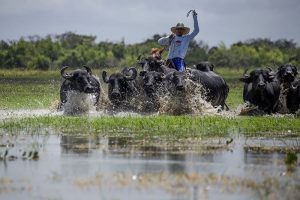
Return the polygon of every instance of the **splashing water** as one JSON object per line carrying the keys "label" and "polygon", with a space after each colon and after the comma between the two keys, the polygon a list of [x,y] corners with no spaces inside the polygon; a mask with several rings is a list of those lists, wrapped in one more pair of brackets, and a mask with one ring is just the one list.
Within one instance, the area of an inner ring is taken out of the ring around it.
{"label": "splashing water", "polygon": [[72,115],[85,114],[89,112],[90,111],[96,110],[96,106],[94,106],[95,100],[95,96],[91,94],[82,93],[74,92],[69,92],[67,96],[67,101],[64,105],[64,114],[68,115]]}
{"label": "splashing water", "polygon": [[172,114],[176,115],[185,114],[189,114],[204,115],[215,114],[219,113],[219,108],[215,108],[208,102],[204,100],[205,92],[205,91],[202,85],[194,82],[194,81],[187,79],[185,82],[184,90],[182,92],[178,92],[174,95],[175,94],[167,93],[162,97],[160,99],[160,110],[159,108],[160,113],[167,114]]}

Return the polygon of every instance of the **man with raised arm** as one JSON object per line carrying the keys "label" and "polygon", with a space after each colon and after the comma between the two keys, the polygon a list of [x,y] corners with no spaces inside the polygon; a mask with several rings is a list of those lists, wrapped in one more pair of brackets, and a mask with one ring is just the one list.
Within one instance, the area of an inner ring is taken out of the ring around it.
{"label": "man with raised arm", "polygon": [[167,47],[169,51],[168,56],[168,60],[167,62],[169,67],[172,67],[179,71],[183,71],[185,70],[185,66],[184,59],[186,55],[188,48],[189,43],[199,32],[199,27],[197,18],[197,14],[195,10],[192,10],[193,17],[194,23],[194,28],[193,32],[189,34],[190,28],[186,27],[185,27],[183,23],[177,23],[177,25],[173,27],[171,27],[171,30],[172,34],[168,36],[160,38],[158,41],[158,43]]}

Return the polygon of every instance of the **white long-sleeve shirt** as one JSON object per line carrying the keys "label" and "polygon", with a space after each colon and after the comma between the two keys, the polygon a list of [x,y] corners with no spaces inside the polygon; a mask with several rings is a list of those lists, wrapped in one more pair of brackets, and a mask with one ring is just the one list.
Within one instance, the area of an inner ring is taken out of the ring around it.
{"label": "white long-sleeve shirt", "polygon": [[168,46],[169,50],[168,59],[171,59],[177,57],[184,59],[187,52],[189,43],[199,32],[199,27],[197,17],[197,15],[193,15],[194,25],[194,31],[189,34],[181,36],[178,36],[176,35],[171,42],[170,44],[170,41],[169,36],[163,37],[158,40],[158,43],[162,45]]}

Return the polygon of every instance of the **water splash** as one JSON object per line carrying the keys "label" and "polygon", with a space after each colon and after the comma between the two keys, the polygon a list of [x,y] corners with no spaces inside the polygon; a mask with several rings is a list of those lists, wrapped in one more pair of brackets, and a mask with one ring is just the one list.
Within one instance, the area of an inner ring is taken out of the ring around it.
{"label": "water splash", "polygon": [[63,105],[64,113],[64,114],[69,115],[74,115],[85,114],[89,112],[90,111],[96,110],[96,106],[94,106],[96,99],[95,101],[95,96],[96,95],[83,93],[73,92],[72,91],[68,93],[67,98],[67,102]]}
{"label": "water splash", "polygon": [[209,102],[205,101],[204,97],[205,95],[205,91],[202,85],[194,82],[191,80],[187,79],[183,91],[172,93],[168,92],[163,96],[160,99],[160,107],[159,112],[163,114],[174,114],[172,115],[190,114],[203,115],[216,114],[220,113],[220,108],[216,108],[212,106]]}

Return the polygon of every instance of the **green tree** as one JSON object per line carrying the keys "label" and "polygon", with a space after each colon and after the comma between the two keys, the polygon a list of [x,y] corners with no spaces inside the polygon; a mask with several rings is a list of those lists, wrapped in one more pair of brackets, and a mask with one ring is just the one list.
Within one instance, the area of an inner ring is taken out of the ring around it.
{"label": "green tree", "polygon": [[50,63],[51,63],[49,58],[43,55],[37,55],[37,56],[33,58],[29,65],[30,66],[34,69],[43,70],[48,70],[50,67]]}
{"label": "green tree", "polygon": [[208,59],[208,45],[206,44],[202,41],[197,42],[194,40],[192,40],[189,45],[189,48],[186,57],[185,56],[185,61],[188,66],[191,65],[199,63],[201,61],[207,61]]}

